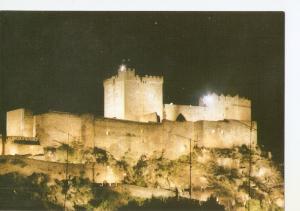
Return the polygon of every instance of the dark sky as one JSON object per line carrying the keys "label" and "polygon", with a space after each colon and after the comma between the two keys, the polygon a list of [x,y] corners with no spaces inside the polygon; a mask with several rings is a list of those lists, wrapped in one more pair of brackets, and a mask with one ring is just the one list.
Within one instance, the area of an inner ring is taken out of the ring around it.
{"label": "dark sky", "polygon": [[222,12],[68,12],[0,12],[0,43],[1,53],[0,66],[2,87],[6,98],[5,102],[8,109],[23,107],[32,108],[36,113],[50,109],[83,113],[88,112],[103,115],[103,80],[117,73],[117,69],[124,59],[128,65],[135,68],[139,75],[164,75],[164,103],[197,104],[199,97],[211,92],[243,96],[252,100],[253,119],[258,122],[259,143],[265,145],[265,150],[271,150],[278,161],[283,161],[284,99],[284,14],[277,12],[242,12],[237,13]]}

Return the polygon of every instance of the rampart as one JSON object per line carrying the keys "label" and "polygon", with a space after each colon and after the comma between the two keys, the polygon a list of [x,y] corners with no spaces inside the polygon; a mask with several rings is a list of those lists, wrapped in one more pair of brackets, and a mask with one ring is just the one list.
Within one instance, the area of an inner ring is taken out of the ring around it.
{"label": "rampart", "polygon": [[198,106],[187,105],[183,105],[165,104],[164,107],[164,119],[175,121],[180,114],[184,116],[187,121],[197,121],[201,120],[214,121],[218,121],[227,119],[232,120],[251,121],[251,101],[244,98],[240,98],[239,96],[228,96],[212,94],[204,97],[200,99]]}
{"label": "rampart", "polygon": [[66,113],[50,112],[36,116],[36,133],[38,138],[43,146],[56,146],[62,143],[81,142],[86,147],[97,147],[106,150],[112,154],[115,158],[119,159],[126,155],[130,156],[133,160],[139,159],[141,155],[145,155],[150,156],[156,153],[163,153],[168,159],[175,159],[184,154],[188,154],[190,149],[190,143],[193,145],[208,147],[227,148],[237,145],[247,145],[251,144],[255,145],[257,138],[256,123],[247,121],[235,121],[237,120],[221,121],[173,122],[164,120],[162,123],[146,123],[122,120],[95,117],[91,115],[77,115]]}

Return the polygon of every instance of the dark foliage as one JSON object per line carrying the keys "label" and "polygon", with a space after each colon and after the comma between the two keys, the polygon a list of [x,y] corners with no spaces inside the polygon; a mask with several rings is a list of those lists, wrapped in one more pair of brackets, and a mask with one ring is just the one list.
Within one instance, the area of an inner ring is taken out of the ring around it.
{"label": "dark foliage", "polygon": [[106,151],[100,148],[96,148],[95,146],[94,150],[94,154],[96,158],[97,163],[107,163],[109,160],[109,153]]}
{"label": "dark foliage", "polygon": [[41,210],[52,209],[59,210],[62,208],[46,201],[46,195],[48,190],[47,183],[48,179],[46,175],[42,174],[37,174],[35,173],[28,177],[22,176],[16,173],[8,173],[10,174],[0,175],[0,210]]}
{"label": "dark foliage", "polygon": [[101,187],[101,186],[94,184],[93,184],[92,188],[93,196],[94,196],[92,200],[89,202],[93,207],[97,207],[101,206],[101,204],[106,202],[107,201],[111,203],[121,197],[120,193],[118,193],[110,188],[111,187],[105,186]]}
{"label": "dark foliage", "polygon": [[128,211],[143,210],[147,210],[147,211],[151,210],[160,211],[164,210],[181,211],[197,211],[221,211],[225,210],[223,206],[219,205],[214,198],[210,198],[209,200],[202,204],[199,204],[199,202],[195,200],[186,199],[182,198],[176,199],[178,198],[171,198],[163,200],[164,199],[157,198],[154,198],[147,200],[142,203],[138,203],[137,201],[130,201],[127,205],[120,208],[119,207],[119,211]]}

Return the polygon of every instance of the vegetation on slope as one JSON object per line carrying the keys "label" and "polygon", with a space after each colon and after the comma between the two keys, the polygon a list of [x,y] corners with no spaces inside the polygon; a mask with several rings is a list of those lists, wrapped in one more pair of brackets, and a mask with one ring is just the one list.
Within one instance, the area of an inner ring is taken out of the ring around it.
{"label": "vegetation on slope", "polygon": [[50,189],[48,183],[48,179],[47,175],[41,174],[35,174],[35,173],[28,177],[25,177],[17,173],[11,173],[4,175],[0,175],[0,210],[37,210],[54,209],[58,209],[62,207],[51,202],[47,199]]}
{"label": "vegetation on slope", "polygon": [[[211,196],[216,197],[219,203],[223,205],[228,209],[238,209],[242,210],[249,206],[253,208],[258,207],[259,210],[279,210],[283,205],[283,179],[281,173],[276,165],[258,148],[252,149],[250,158],[250,150],[245,146],[229,149],[220,149],[194,148],[192,155],[192,162],[190,163],[189,155],[182,156],[176,160],[169,160],[164,158],[163,154],[150,157],[142,156],[135,166],[132,167],[133,171],[127,171],[127,175],[125,182],[139,186],[161,188],[175,191],[182,195],[187,195],[190,188],[190,175],[192,180],[192,197],[201,201],[205,201]],[[249,166],[251,166],[251,171],[249,171]],[[190,173],[190,166],[192,167]]]}
{"label": "vegetation on slope", "polygon": [[152,210],[208,210],[205,208],[211,208],[214,210],[225,210],[222,206],[217,204],[215,200],[211,199],[208,202],[201,204],[195,200],[190,200],[182,198],[172,198],[166,199],[158,198],[154,198],[146,200],[138,198],[134,198],[129,196],[125,189],[121,187],[111,187],[107,185],[101,186],[92,183],[88,180],[77,177],[73,177],[68,180],[55,181],[54,183],[50,181],[47,175],[43,174],[35,174],[35,173],[28,177],[23,176],[17,173],[8,173],[10,174],[0,175],[0,197],[1,201],[0,206],[1,210],[13,209],[14,210],[64,210],[65,208],[73,210]]}
{"label": "vegetation on slope", "polygon": [[[123,183],[138,186],[173,191],[178,196],[173,199],[153,199],[149,200],[133,198],[121,185],[116,187],[95,185],[87,179],[72,176],[67,180],[50,180],[51,175],[33,174],[27,179],[15,173],[2,175],[0,179],[1,197],[5,197],[5,189],[10,190],[5,200],[9,198],[21,202],[12,204],[18,204],[22,207],[31,209],[28,204],[29,198],[38,209],[58,208],[83,209],[114,210],[119,208],[124,210],[145,208],[169,207],[171,210],[172,204],[179,208],[181,204],[186,203],[198,209],[199,201],[204,203],[212,197],[218,202],[214,204],[229,210],[252,210],[282,210],[283,202],[283,178],[279,169],[266,154],[261,151],[258,147],[250,151],[246,146],[227,149],[193,148],[191,163],[189,155],[182,156],[176,160],[169,160],[164,157],[164,153],[158,153],[149,157],[143,156],[133,165],[129,157],[124,156],[121,160],[117,160],[109,153],[101,149],[85,151],[85,162],[94,162],[107,165],[124,173]],[[8,161],[12,165],[23,166],[27,164],[18,158],[8,160],[0,159],[0,164]],[[189,197],[190,183],[190,177],[192,186],[192,198],[197,201],[197,206],[191,201],[186,201],[182,197]],[[2,204],[0,208],[5,208],[6,204]],[[13,187],[21,187],[20,191]],[[18,209],[13,205],[12,209]],[[74,154],[76,150],[70,151]]]}

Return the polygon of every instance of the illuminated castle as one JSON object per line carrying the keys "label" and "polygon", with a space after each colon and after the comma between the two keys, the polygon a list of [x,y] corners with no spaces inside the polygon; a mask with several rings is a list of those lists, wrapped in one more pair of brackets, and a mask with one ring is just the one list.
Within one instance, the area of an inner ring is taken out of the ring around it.
{"label": "illuminated castle", "polygon": [[187,105],[163,104],[163,77],[151,76],[141,77],[135,74],[135,70],[120,66],[117,75],[103,81],[104,91],[104,118],[89,114],[76,114],[52,111],[36,115],[26,109],[19,109],[7,112],[7,132],[8,138],[5,148],[5,154],[42,154],[44,147],[57,147],[63,143],[80,143],[81,147],[90,148],[96,147],[109,151],[116,159],[120,158],[126,154],[137,160],[142,155],[150,156],[154,153],[161,152],[169,159],[176,159],[181,155],[189,153],[190,141],[193,146],[204,147],[229,148],[234,146],[247,145],[257,145],[257,135],[256,122],[251,120],[251,102],[243,98],[211,94],[199,99],[199,105],[195,106]]}
{"label": "illuminated castle", "polygon": [[197,106],[185,105],[163,104],[163,77],[153,76],[149,76],[141,77],[135,74],[135,69],[128,69],[124,66],[121,66],[118,71],[118,75],[112,77],[104,81],[104,117],[146,122],[150,121],[155,122],[164,119],[174,121],[180,116],[186,120],[195,122],[200,120],[215,121],[227,119],[234,120],[251,121],[251,103],[249,100],[235,96],[235,97],[212,94],[199,99],[199,105]]}

